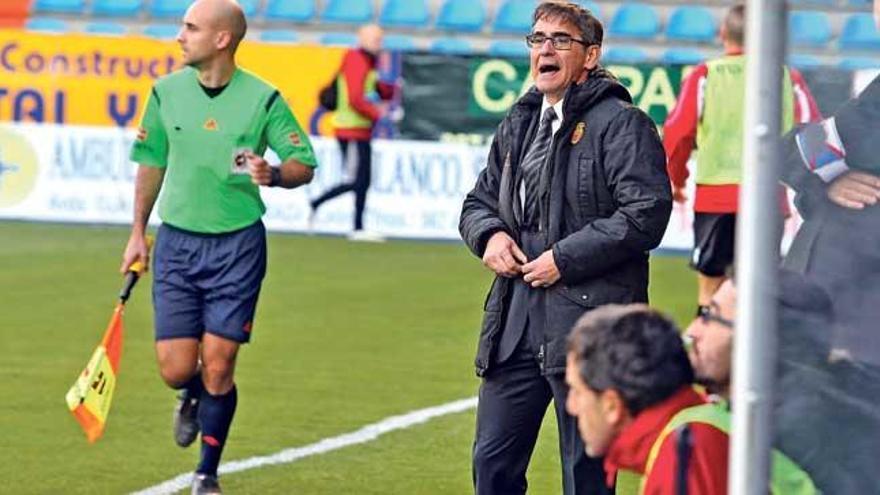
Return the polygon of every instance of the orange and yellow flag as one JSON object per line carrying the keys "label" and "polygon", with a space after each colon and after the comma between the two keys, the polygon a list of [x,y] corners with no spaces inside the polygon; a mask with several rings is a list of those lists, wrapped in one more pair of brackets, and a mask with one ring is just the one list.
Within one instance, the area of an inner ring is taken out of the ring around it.
{"label": "orange and yellow flag", "polygon": [[112,401],[118,374],[123,341],[123,319],[124,306],[121,301],[116,307],[102,340],[95,350],[86,367],[66,395],[66,401],[69,409],[83,429],[89,442],[93,443],[102,435]]}
{"label": "orange and yellow flag", "polygon": [[[103,433],[112,402],[119,372],[124,333],[123,324],[123,316],[125,305],[131,294],[133,288],[146,268],[145,264],[140,260],[132,264],[127,271],[123,288],[119,295],[119,300],[101,341],[93,353],[87,365],[65,396],[68,408],[83,429],[90,443],[94,443]],[[152,236],[146,236],[147,250],[152,247],[153,240]]]}

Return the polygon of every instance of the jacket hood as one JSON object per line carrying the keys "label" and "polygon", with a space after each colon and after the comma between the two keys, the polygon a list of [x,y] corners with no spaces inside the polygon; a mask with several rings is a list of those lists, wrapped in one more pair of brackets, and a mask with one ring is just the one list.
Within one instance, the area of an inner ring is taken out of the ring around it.
{"label": "jacket hood", "polygon": [[[576,115],[602,100],[613,97],[632,104],[632,97],[624,86],[609,72],[601,66],[596,66],[590,73],[586,81],[580,84],[571,85],[565,93],[563,110],[566,115]],[[525,110],[531,110],[535,107],[540,107],[543,101],[543,94],[533,85],[516,103],[514,107],[521,107]]]}

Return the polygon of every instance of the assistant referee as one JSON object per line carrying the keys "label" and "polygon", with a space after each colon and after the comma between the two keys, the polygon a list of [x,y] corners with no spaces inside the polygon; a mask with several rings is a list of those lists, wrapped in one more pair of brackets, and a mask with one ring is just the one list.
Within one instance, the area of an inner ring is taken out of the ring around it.
{"label": "assistant referee", "polygon": [[[266,267],[266,236],[261,217],[265,211],[258,186],[293,188],[311,181],[316,162],[312,146],[277,89],[236,65],[234,55],[248,28],[241,7],[233,0],[196,0],[187,11],[177,38],[187,67],[158,80],[152,88],[130,159],[138,164],[132,231],[123,256],[122,272],[136,261],[149,262],[144,230],[160,189],[165,189],[159,204],[160,225],[155,248],[153,295],[157,360],[163,380],[171,387],[181,391],[174,418],[174,439],[182,448],[191,444],[201,430],[201,455],[193,481],[193,494],[221,493],[216,471],[237,404],[234,370],[238,348],[251,338],[256,305]],[[271,166],[261,157],[268,146],[283,160],[279,166]]]}

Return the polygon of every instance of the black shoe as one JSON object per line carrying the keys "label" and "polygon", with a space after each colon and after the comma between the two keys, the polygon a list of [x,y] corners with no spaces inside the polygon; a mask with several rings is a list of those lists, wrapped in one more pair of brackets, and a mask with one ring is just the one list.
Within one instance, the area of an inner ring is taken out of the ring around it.
{"label": "black shoe", "polygon": [[178,403],[174,410],[173,423],[174,438],[176,443],[181,447],[187,447],[193,443],[199,434],[200,428],[197,417],[199,401],[198,397],[190,397],[187,390],[182,390],[178,398]]}
{"label": "black shoe", "polygon": [[222,495],[222,490],[219,484],[217,476],[213,475],[199,473],[195,473],[193,477],[191,495]]}

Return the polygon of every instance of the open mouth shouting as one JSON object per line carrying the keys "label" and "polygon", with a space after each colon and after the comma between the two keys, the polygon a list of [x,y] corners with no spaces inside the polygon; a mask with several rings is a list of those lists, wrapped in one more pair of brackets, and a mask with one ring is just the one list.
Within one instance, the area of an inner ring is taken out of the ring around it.
{"label": "open mouth shouting", "polygon": [[548,80],[554,78],[560,71],[560,66],[558,62],[554,61],[541,61],[538,66],[538,79]]}

